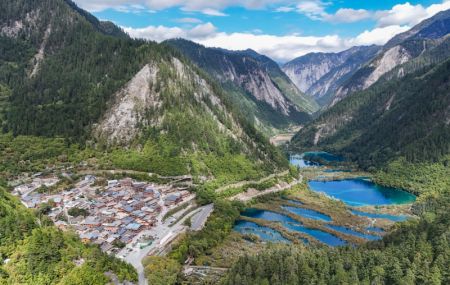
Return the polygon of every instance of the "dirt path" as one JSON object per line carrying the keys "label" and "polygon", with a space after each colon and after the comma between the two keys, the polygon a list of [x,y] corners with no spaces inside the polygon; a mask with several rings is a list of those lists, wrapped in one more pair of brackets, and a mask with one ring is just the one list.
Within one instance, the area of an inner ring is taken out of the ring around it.
{"label": "dirt path", "polygon": [[285,182],[283,182],[265,190],[261,191],[259,191],[255,189],[249,189],[245,192],[243,192],[229,198],[229,200],[239,200],[243,202],[246,202],[257,197],[265,195],[272,193],[280,192],[288,189],[296,185],[301,183],[303,181],[303,177],[298,177],[300,178],[295,180],[289,184]]}
{"label": "dirt path", "polygon": [[272,174],[259,180],[250,180],[242,181],[235,183],[227,185],[221,187],[216,189],[216,192],[219,193],[227,190],[231,188],[237,188],[242,187],[246,185],[253,184],[257,184],[262,183],[266,181],[276,177],[288,175],[287,174],[290,172],[288,170],[281,172]]}

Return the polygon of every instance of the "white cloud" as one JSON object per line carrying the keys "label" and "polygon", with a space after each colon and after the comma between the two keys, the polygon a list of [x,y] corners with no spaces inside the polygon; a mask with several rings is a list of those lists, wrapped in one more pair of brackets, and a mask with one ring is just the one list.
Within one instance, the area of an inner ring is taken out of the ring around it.
{"label": "white cloud", "polygon": [[371,44],[383,45],[394,36],[409,29],[409,26],[395,26],[381,27],[365,31],[353,38],[343,38],[337,35],[330,35],[318,37],[314,36],[303,36],[295,34],[281,36],[264,34],[259,34],[253,31],[252,32],[232,33],[218,32],[215,26],[211,23],[198,25],[191,29],[185,29],[177,27],[152,26],[140,29],[124,28],[132,37],[154,40],[159,42],[173,38],[185,38],[199,43],[209,47],[218,47],[233,50],[244,50],[250,48],[260,53],[268,56],[279,62],[284,62],[311,52],[337,52],[359,45],[373,45]]}
{"label": "white cloud", "polygon": [[281,12],[285,13],[294,11],[295,9],[294,7],[282,6],[283,7],[279,7],[275,9],[275,12]]}
{"label": "white cloud", "polygon": [[129,35],[135,38],[140,38],[152,40],[159,42],[169,39],[176,38],[184,38],[198,41],[211,36],[216,33],[216,27],[211,23],[204,23],[196,26],[190,29],[185,29],[178,27],[154,26],[149,26],[144,28],[140,28],[122,27]]}
{"label": "white cloud", "polygon": [[413,26],[417,24],[425,19],[433,16],[439,12],[450,9],[450,0],[444,0],[443,3],[430,5],[431,6],[425,8],[421,4],[413,5],[408,2],[401,4],[396,5],[389,10],[379,11],[375,12],[375,17],[377,20],[377,25],[380,27],[385,27],[393,25],[404,25]]}
{"label": "white cloud", "polygon": [[175,20],[175,22],[189,24],[195,24],[202,23],[203,21],[197,18],[192,18],[186,17],[188,18],[180,18]]}
{"label": "white cloud", "polygon": [[177,6],[186,11],[193,11],[210,14],[216,16],[223,16],[223,9],[231,5],[237,5],[253,9],[265,7],[275,3],[279,8],[273,10],[279,12],[299,12],[318,20],[334,22],[355,22],[372,17],[377,21],[377,26],[371,30],[367,30],[352,38],[344,38],[337,35],[315,36],[303,36],[298,34],[280,35],[269,35],[259,30],[231,33],[219,32],[212,23],[201,23],[197,18],[186,18],[178,19],[179,23],[196,25],[192,27],[187,26],[183,27],[151,26],[139,29],[127,27],[123,28],[133,37],[149,39],[160,42],[168,39],[181,37],[192,40],[210,47],[219,47],[234,50],[253,49],[274,59],[281,62],[312,52],[338,52],[356,45],[384,44],[395,35],[405,31],[424,19],[444,10],[450,9],[450,0],[425,7],[408,3],[397,5],[386,11],[374,11],[347,9],[343,8],[338,10],[333,14],[328,14],[325,10],[329,2],[311,0],[303,1],[279,0],[207,0],[197,0],[193,1],[181,0],[88,0],[76,0],[80,2],[89,3],[98,8],[100,2],[104,5],[112,3],[117,6],[127,2],[128,6],[141,4],[145,2],[145,7],[158,10],[167,7]]}
{"label": "white cloud", "polygon": [[419,22],[423,18],[427,15],[425,8],[421,4],[415,5],[411,5],[408,1],[407,3],[395,5],[391,10],[383,11],[378,11],[375,16],[377,18],[379,27],[384,27],[394,25],[412,25]]}
{"label": "white cloud", "polygon": [[228,15],[215,9],[206,8],[206,9],[201,10],[202,13],[206,15],[213,16],[228,16]]}
{"label": "white cloud", "polygon": [[304,14],[308,17],[315,20],[320,20],[324,18],[327,14],[325,11],[325,7],[326,5],[324,2],[320,1],[301,1],[297,6],[297,11],[300,13]]}
{"label": "white cloud", "polygon": [[327,14],[322,17],[326,21],[338,23],[352,23],[371,18],[372,14],[368,11],[363,9],[356,9],[358,10],[347,8],[341,8],[334,14]]}
{"label": "white cloud", "polygon": [[81,7],[89,11],[94,12],[101,11],[109,8],[113,8],[125,5],[143,5],[153,10],[161,10],[174,7],[182,8],[183,10],[201,12],[205,10],[210,11],[214,10],[220,12],[225,9],[232,6],[239,7],[243,7],[247,9],[261,9],[271,7],[275,5],[291,5],[297,3],[299,0],[73,0]]}
{"label": "white cloud", "polygon": [[363,9],[341,8],[337,10],[334,14],[326,13],[326,6],[330,5],[330,2],[325,2],[314,0],[308,0],[310,1],[305,1],[298,4],[295,9],[291,7],[286,7],[281,10],[276,10],[279,12],[288,12],[295,11],[308,17],[313,20],[325,21],[335,23],[350,23],[357,22],[362,20],[372,18],[372,12]]}
{"label": "white cloud", "polygon": [[392,26],[382,27],[371,30],[367,30],[363,32],[356,37],[348,41],[348,44],[352,46],[361,45],[373,45],[371,44],[381,45],[385,44],[388,40],[398,34],[406,31],[411,28],[408,26],[402,26],[394,25]]}

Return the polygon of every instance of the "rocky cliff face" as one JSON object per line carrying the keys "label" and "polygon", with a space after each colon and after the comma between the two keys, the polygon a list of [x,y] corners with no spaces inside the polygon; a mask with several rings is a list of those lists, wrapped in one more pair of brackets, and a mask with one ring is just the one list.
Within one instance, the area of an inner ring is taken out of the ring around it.
{"label": "rocky cliff face", "polygon": [[[331,103],[333,105],[349,94],[353,92],[367,89],[384,76],[402,65],[427,53],[433,53],[433,49],[439,50],[439,52],[434,52],[433,58],[438,57],[443,58],[437,53],[446,54],[442,44],[446,39],[450,31],[450,10],[441,12],[434,16],[425,20],[408,31],[398,35],[391,39],[373,59],[367,64],[362,67],[342,85],[338,88],[334,97]],[[415,68],[413,65],[409,70],[402,68],[395,76],[403,76],[405,73],[413,71],[422,64],[417,63]],[[434,60],[431,57],[426,60]]]}
{"label": "rocky cliff face", "polygon": [[264,129],[271,128],[279,129],[294,124],[301,124],[309,119],[309,114],[314,112],[319,108],[314,100],[302,93],[273,60],[251,50],[241,51],[232,51],[205,47],[186,40],[179,39],[165,42],[169,45],[176,48],[199,67],[213,77],[219,80],[224,88],[237,95],[233,98],[235,102],[242,107],[249,117],[253,117],[255,124],[260,126]]}
{"label": "rocky cliff face", "polygon": [[283,66],[283,70],[300,89],[307,94],[314,97],[319,103],[323,105],[329,102],[341,83],[351,76],[357,70],[373,57],[379,50],[380,48],[376,46],[364,46],[360,47],[355,47],[339,53],[314,53],[303,56],[293,60],[287,63]]}
{"label": "rocky cliff face", "polygon": [[[166,103],[171,99],[167,98],[168,91],[179,100],[185,102],[185,106],[193,112],[202,112],[210,119],[221,133],[235,140],[239,140],[243,133],[242,129],[213,90],[209,83],[198,74],[190,67],[175,57],[170,60],[154,61],[146,65],[119,91],[113,97],[111,105],[94,129],[94,136],[99,140],[115,145],[129,145],[141,134],[142,130],[150,128],[164,128],[165,118],[171,116],[171,112]],[[195,109],[189,104],[193,102],[196,104]],[[163,75],[170,72],[171,76]],[[225,117],[220,121],[219,116]],[[183,90],[191,90],[186,92]]]}

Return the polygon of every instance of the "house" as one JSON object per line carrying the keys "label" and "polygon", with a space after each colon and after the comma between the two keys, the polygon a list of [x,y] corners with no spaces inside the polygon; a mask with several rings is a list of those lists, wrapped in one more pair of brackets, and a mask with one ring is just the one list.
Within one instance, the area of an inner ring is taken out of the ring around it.
{"label": "house", "polygon": [[118,180],[108,180],[107,183],[107,187],[110,188],[118,186],[119,183]]}
{"label": "house", "polygon": [[119,182],[122,187],[132,187],[132,184],[133,182],[131,178],[126,178],[121,180],[119,181],[121,182]]}
{"label": "house", "polygon": [[166,206],[167,206],[175,204],[181,201],[181,194],[179,193],[174,193],[169,195],[164,199],[164,202]]}
{"label": "house", "polygon": [[92,241],[98,238],[98,233],[94,232],[88,232],[80,234],[80,237],[83,243],[87,243]]}
{"label": "house", "polygon": [[130,223],[130,224],[126,226],[126,229],[134,231],[136,231],[140,229],[142,225],[138,223]]}
{"label": "house", "polygon": [[97,218],[92,216],[89,216],[81,223],[91,228],[97,227],[101,225],[102,224]]}
{"label": "house", "polygon": [[141,190],[144,189],[146,184],[143,182],[132,182],[132,187],[137,190]]}
{"label": "house", "polygon": [[114,246],[110,243],[106,242],[102,244],[101,247],[100,247],[103,252],[106,252],[112,249],[113,247]]}

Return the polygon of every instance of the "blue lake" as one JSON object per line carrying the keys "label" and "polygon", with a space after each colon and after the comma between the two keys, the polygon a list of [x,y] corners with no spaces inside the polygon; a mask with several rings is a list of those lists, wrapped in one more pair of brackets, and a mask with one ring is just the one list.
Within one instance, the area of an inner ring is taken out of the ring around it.
{"label": "blue lake", "polygon": [[234,226],[234,230],[242,234],[252,234],[257,235],[260,239],[264,241],[277,242],[290,242],[282,236],[279,232],[267,227],[261,226],[255,223],[247,221],[242,220],[238,220]]}
{"label": "blue lake", "polygon": [[320,164],[315,162],[313,162],[303,159],[303,156],[299,155],[291,155],[289,159],[291,164],[295,166],[297,166],[301,168],[312,167],[320,166]]}
{"label": "blue lake", "polygon": [[298,207],[282,206],[282,208],[289,212],[299,216],[311,219],[318,220],[326,222],[328,222],[332,221],[331,217],[329,217],[329,216],[313,210]]}
{"label": "blue lake", "polygon": [[381,237],[376,235],[365,234],[342,226],[332,225],[327,225],[326,227],[337,231],[342,233],[355,236],[369,240],[377,240],[381,239]]}
{"label": "blue lake", "polygon": [[403,215],[394,215],[378,213],[371,213],[354,210],[351,210],[352,214],[360,216],[373,218],[386,219],[396,222],[399,222],[407,220],[408,217]]}
{"label": "blue lake", "polygon": [[345,245],[347,243],[345,241],[329,233],[322,231],[305,227],[299,222],[293,219],[288,216],[277,213],[270,211],[261,210],[257,209],[248,209],[240,215],[252,218],[263,219],[269,221],[276,222],[280,222],[283,227],[292,231],[304,233],[312,236],[318,240],[328,245],[333,246]]}
{"label": "blue lake", "polygon": [[356,179],[351,179],[328,181],[312,181],[308,182],[309,187],[314,191],[327,194],[329,196],[341,200],[347,204],[353,206],[380,205],[402,204],[406,204],[414,202],[416,198],[414,195],[402,190],[394,188],[381,186],[362,178],[354,178]]}
{"label": "blue lake", "polygon": [[311,152],[307,152],[300,154],[290,155],[289,159],[291,164],[295,166],[297,166],[301,168],[310,167],[314,167],[321,166],[322,164],[318,162],[314,162],[310,160],[315,160],[319,159],[324,161],[327,162],[338,162],[343,161],[343,158],[326,152],[320,151],[313,151]]}

